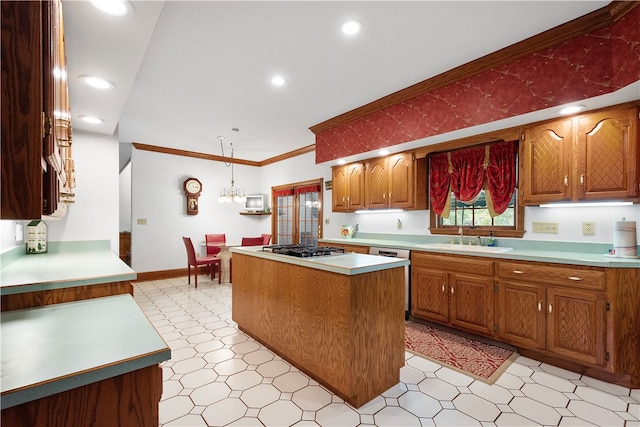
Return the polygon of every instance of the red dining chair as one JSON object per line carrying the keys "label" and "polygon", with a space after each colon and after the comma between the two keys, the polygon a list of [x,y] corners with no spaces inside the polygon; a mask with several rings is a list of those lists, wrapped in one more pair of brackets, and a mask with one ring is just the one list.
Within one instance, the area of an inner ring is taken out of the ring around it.
{"label": "red dining chair", "polygon": [[270,243],[271,239],[271,234],[261,234],[263,240],[262,244],[267,245]]}
{"label": "red dining chair", "polygon": [[207,252],[206,250],[207,255],[217,255],[221,250],[220,246],[226,244],[226,234],[205,234],[205,241]]}
{"label": "red dining chair", "polygon": [[195,270],[195,286],[197,289],[198,271],[198,267],[202,265],[208,265],[210,270],[211,279],[213,280],[215,270],[219,271],[218,272],[219,285],[221,282],[221,259],[216,256],[212,256],[208,255],[204,257],[197,257],[195,251],[192,241],[189,237],[182,237],[184,243],[187,251],[188,265],[188,283],[190,284],[191,265]]}
{"label": "red dining chair", "polygon": [[[264,239],[261,235],[261,237],[243,237],[241,241],[241,246],[259,246],[264,244]],[[232,258],[230,258],[229,261],[229,270],[230,280],[232,283]]]}

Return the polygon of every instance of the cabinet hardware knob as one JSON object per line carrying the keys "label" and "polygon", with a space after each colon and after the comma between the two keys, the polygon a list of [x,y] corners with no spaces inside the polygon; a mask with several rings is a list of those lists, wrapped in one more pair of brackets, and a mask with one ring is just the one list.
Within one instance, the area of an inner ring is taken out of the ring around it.
{"label": "cabinet hardware knob", "polygon": [[585,176],[586,175],[582,174],[580,176],[580,184],[584,186],[584,180]]}
{"label": "cabinet hardware knob", "polygon": [[574,281],[582,281],[582,278],[574,276],[569,276],[568,279]]}
{"label": "cabinet hardware knob", "polygon": [[513,273],[516,274],[524,274],[524,271],[518,270],[513,270]]}
{"label": "cabinet hardware knob", "polygon": [[454,287],[451,287],[451,294],[454,294]]}
{"label": "cabinet hardware knob", "polygon": [[548,312],[551,313],[552,313],[552,303],[549,303],[548,306]]}
{"label": "cabinet hardware knob", "polygon": [[444,291],[445,293],[445,284],[443,284],[441,289],[443,293]]}
{"label": "cabinet hardware knob", "polygon": [[564,186],[568,186],[568,175],[565,175],[564,178]]}
{"label": "cabinet hardware knob", "polygon": [[537,304],[538,310],[540,313],[542,310],[542,301],[538,301],[538,306]]}

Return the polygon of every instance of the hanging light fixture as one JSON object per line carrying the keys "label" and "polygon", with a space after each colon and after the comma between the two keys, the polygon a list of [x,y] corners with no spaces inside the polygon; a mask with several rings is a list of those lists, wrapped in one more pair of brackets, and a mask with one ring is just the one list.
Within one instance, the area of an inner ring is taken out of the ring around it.
{"label": "hanging light fixture", "polygon": [[[231,187],[222,188],[220,191],[219,202],[228,203],[233,202],[240,203],[244,203],[246,200],[244,189],[235,187],[234,178],[233,150],[233,143],[231,143],[231,155],[230,157],[231,161],[225,163],[226,167],[231,167]],[[223,160],[225,156],[223,144],[224,137],[218,136],[220,142]]]}

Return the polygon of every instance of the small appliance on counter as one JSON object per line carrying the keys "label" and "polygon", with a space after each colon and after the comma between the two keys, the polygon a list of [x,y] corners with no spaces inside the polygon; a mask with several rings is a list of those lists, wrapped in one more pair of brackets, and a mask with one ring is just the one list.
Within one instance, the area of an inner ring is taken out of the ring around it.
{"label": "small appliance on counter", "polygon": [[637,244],[637,240],[636,221],[627,221],[623,217],[621,221],[614,221],[613,230],[613,250],[610,251],[610,255],[618,257],[629,257],[636,258],[638,257]]}
{"label": "small appliance on counter", "polygon": [[47,252],[47,227],[43,220],[32,220],[27,226],[26,254],[34,254],[43,253]]}

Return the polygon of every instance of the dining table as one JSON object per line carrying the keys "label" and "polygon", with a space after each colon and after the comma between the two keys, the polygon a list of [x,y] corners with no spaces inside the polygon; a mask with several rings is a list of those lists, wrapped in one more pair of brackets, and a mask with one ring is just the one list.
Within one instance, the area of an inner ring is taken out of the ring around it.
{"label": "dining table", "polygon": [[240,243],[223,243],[213,242],[211,243],[201,242],[202,256],[207,256],[207,246],[212,247],[217,247],[221,249],[218,256],[221,260],[221,265],[222,283],[230,283],[230,265],[231,253],[230,248],[242,246]]}

